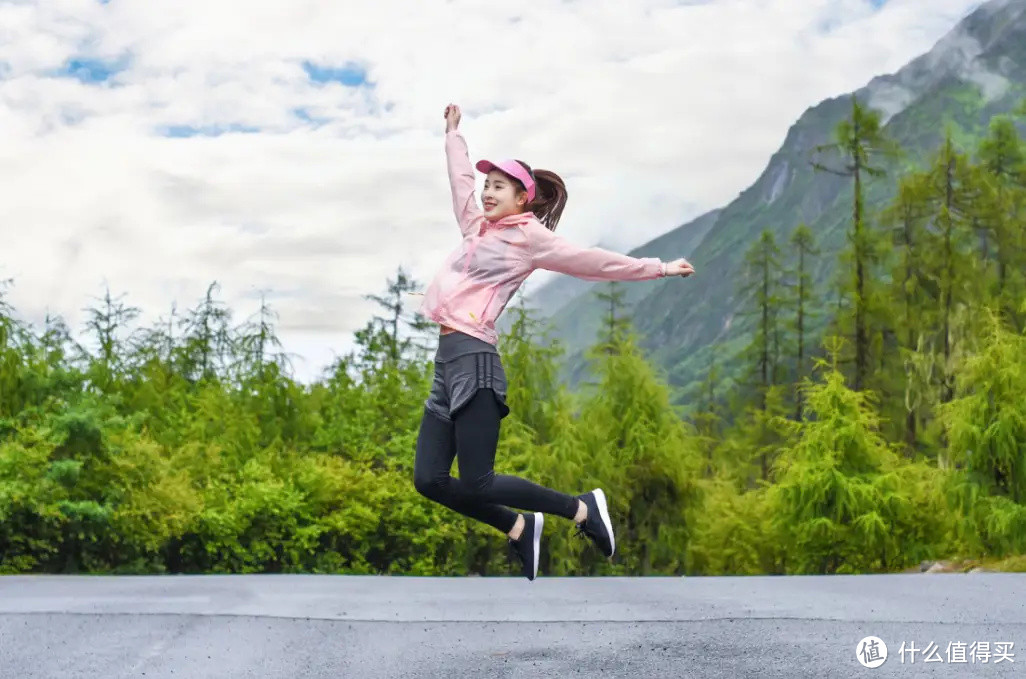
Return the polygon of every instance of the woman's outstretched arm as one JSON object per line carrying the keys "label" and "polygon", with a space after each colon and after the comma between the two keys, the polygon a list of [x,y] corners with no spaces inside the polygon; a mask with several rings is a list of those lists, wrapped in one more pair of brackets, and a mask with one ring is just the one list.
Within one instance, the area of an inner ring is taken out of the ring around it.
{"label": "woman's outstretched arm", "polygon": [[596,247],[584,248],[556,235],[540,224],[529,223],[523,226],[530,244],[533,268],[549,270],[567,274],[584,280],[595,281],[628,281],[656,279],[665,276],[665,266],[658,257],[637,258]]}
{"label": "woman's outstretched arm", "polygon": [[695,272],[693,267],[684,257],[665,262],[656,257],[637,258],[596,247],[584,248],[556,235],[539,223],[531,222],[522,226],[528,238],[532,261],[532,269],[545,269],[567,274],[588,281],[640,281],[672,276],[688,277]]}
{"label": "woman's outstretched arm", "polygon": [[445,146],[449,179],[452,195],[454,212],[464,238],[471,232],[474,224],[484,215],[476,201],[474,171],[470,162],[467,145],[458,128],[461,115],[458,107],[450,104],[445,111],[446,125]]}

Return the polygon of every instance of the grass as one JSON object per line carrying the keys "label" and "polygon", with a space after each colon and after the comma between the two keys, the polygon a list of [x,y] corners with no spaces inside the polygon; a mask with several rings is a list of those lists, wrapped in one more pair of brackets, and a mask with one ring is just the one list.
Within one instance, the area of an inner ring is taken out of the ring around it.
{"label": "grass", "polygon": [[1026,554],[1003,557],[957,558],[937,562],[941,567],[940,573],[968,573],[974,569],[978,568],[984,571],[993,572],[1026,573]]}
{"label": "grass", "polygon": [[1015,555],[983,564],[982,567],[991,570],[995,570],[1005,572],[1015,572],[1019,573],[1026,572],[1026,555]]}

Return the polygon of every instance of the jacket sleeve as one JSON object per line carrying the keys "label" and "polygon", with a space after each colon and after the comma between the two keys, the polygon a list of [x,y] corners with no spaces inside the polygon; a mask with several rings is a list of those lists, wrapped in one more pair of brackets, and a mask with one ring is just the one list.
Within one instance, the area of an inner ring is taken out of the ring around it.
{"label": "jacket sleeve", "polygon": [[532,258],[532,269],[544,269],[571,275],[580,279],[592,281],[637,281],[663,278],[665,269],[660,258],[636,258],[596,247],[584,248],[556,235],[540,224],[532,223],[525,226]]}
{"label": "jacket sleeve", "polygon": [[448,173],[452,195],[454,212],[462,233],[464,237],[471,233],[473,225],[483,214],[476,201],[475,190],[475,176],[469,158],[466,142],[457,129],[446,132],[445,141]]}

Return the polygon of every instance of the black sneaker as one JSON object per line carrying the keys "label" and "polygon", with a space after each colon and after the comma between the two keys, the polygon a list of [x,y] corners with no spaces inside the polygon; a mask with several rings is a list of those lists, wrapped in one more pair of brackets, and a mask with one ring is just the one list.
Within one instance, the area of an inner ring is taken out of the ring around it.
{"label": "black sneaker", "polygon": [[615,550],[615,542],[613,530],[608,511],[606,496],[601,489],[596,489],[591,492],[576,496],[587,505],[588,515],[584,522],[577,524],[578,529],[576,535],[587,535],[606,557],[611,557]]}
{"label": "black sneaker", "polygon": [[542,513],[535,513],[531,515],[524,514],[525,524],[519,540],[508,539],[509,546],[522,565],[522,572],[524,576],[533,581],[538,571],[540,548],[540,543],[544,522],[544,517]]}

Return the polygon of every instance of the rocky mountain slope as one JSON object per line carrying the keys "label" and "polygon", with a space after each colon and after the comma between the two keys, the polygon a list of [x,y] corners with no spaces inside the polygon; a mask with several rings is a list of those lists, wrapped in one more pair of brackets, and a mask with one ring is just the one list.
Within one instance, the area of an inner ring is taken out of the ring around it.
{"label": "rocky mountain slope", "polygon": [[[818,259],[814,275],[824,296],[849,224],[851,205],[850,180],[817,171],[809,163],[813,147],[831,142],[835,124],[850,114],[850,95],[825,100],[807,110],[790,128],[783,143],[756,181],[727,206],[697,218],[630,252],[637,257],[669,252],[684,253],[702,274],[692,279],[649,281],[623,286],[627,311],[650,358],[664,368],[682,403],[706,373],[713,350],[718,364],[726,361],[747,342],[748,322],[736,316],[742,304],[735,289],[745,251],[764,228],[770,228],[782,245],[799,222],[807,223],[825,253]],[[940,144],[947,126],[963,146],[969,149],[984,132],[991,117],[1012,110],[1026,95],[1026,0],[991,0],[972,12],[930,50],[893,74],[879,76],[854,93],[864,103],[881,112],[886,133],[904,147],[906,164],[921,161]],[[605,286],[562,277],[526,296],[551,324],[551,334],[568,350],[562,376],[573,386],[587,373],[583,350],[597,338],[604,309],[593,293]],[[892,197],[898,168],[894,167],[890,178],[870,182],[866,198],[870,216]]]}

